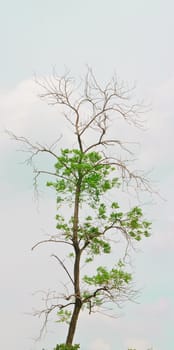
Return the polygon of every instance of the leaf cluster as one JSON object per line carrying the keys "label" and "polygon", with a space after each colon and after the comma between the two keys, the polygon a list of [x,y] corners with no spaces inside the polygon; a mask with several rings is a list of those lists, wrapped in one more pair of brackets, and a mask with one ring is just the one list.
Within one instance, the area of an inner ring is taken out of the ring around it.
{"label": "leaf cluster", "polygon": [[68,324],[69,324],[71,315],[72,314],[71,311],[69,311],[65,309],[60,309],[57,313],[58,318],[60,318],[55,322],[62,322]]}
{"label": "leaf cluster", "polygon": [[99,200],[100,196],[107,191],[111,189],[116,185],[119,186],[119,182],[117,177],[110,179],[109,176],[111,171],[116,169],[102,160],[102,157],[99,152],[93,152],[85,153],[77,149],[70,150],[66,149],[61,150],[61,155],[57,159],[55,166],[57,178],[56,182],[47,182],[47,186],[53,186],[58,194],[57,199],[58,204],[66,199],[65,198],[70,200],[75,193],[76,187],[80,180],[81,189],[80,187],[80,196],[79,201],[86,200],[92,205],[95,206],[95,202]]}
{"label": "leaf cluster", "polygon": [[[111,246],[106,237],[108,233],[115,233],[119,231],[128,239],[132,238],[138,241],[144,236],[148,237],[150,233],[151,224],[143,219],[143,214],[141,208],[135,207],[125,214],[121,211],[117,202],[113,201],[109,207],[102,201],[104,193],[108,191],[115,186],[119,186],[119,182],[117,177],[111,178],[111,172],[116,171],[112,166],[103,162],[101,154],[98,152],[83,153],[82,151],[75,149],[71,150],[63,149],[55,164],[56,172],[56,181],[47,183],[48,186],[52,186],[56,190],[58,203],[65,201],[70,204],[74,201],[77,185],[80,181],[79,204],[85,201],[85,205],[89,205],[92,209],[93,215],[88,215],[83,220],[79,218],[78,227],[78,243],[81,244],[81,248],[86,249],[87,257],[86,262],[92,261],[94,256],[102,253],[109,254],[111,251]],[[63,216],[58,213],[56,216],[57,223],[56,227],[59,234],[63,236],[65,240],[72,240],[74,218],[72,215],[68,221]]]}
{"label": "leaf cluster", "polygon": [[[60,156],[58,156],[55,166],[56,174],[56,180],[53,182],[48,182],[47,185],[53,187],[56,191],[58,210],[61,203],[69,203],[70,207],[77,200],[79,209],[78,216],[71,215],[68,220],[66,212],[66,218],[58,212],[56,216],[57,241],[62,240],[62,242],[70,244],[72,248],[68,256],[74,263],[76,258],[77,246],[81,258],[82,254],[85,263],[93,262],[96,256],[104,254],[110,254],[112,250],[112,241],[118,241],[118,234],[121,234],[128,242],[133,240],[140,241],[144,236],[147,237],[150,235],[151,224],[143,218],[143,212],[137,205],[126,212],[121,210],[120,206],[116,200],[112,201],[108,206],[105,201],[105,193],[115,187],[119,187],[120,184],[117,177],[110,176],[118,170],[111,165],[107,163],[99,152],[89,152],[85,153],[80,150],[74,149],[70,150],[62,148]],[[119,304],[125,301],[131,293],[130,288],[132,277],[131,273],[126,271],[126,266],[120,259],[110,270],[105,266],[98,266],[92,276],[86,274],[81,276],[81,272],[79,269],[80,291],[77,297],[80,301],[83,309],[87,308],[90,313],[102,307],[104,303],[107,303],[111,301]],[[58,318],[57,322],[64,322],[69,324],[73,313],[68,308],[75,304],[76,294],[74,290],[64,298],[69,302],[60,305],[57,314]],[[75,279],[65,265],[64,261],[59,261],[73,284]],[[77,223],[76,230],[76,238],[74,242],[74,228],[75,220]],[[84,216],[87,206],[89,214]]]}
{"label": "leaf cluster", "polygon": [[76,350],[80,349],[80,345],[78,344],[71,345],[63,344],[57,344],[55,348],[53,349],[56,350]]}
{"label": "leaf cluster", "polygon": [[[83,281],[89,285],[100,287],[98,286],[104,286],[110,289],[116,288],[114,289],[116,289],[126,283],[127,285],[132,279],[132,277],[130,273],[124,272],[124,270],[118,266],[118,268],[112,268],[109,272],[107,268],[103,266],[99,266],[97,269],[97,274],[92,276],[93,277],[85,276],[84,275]],[[121,265],[124,266],[124,265],[125,264]]]}
{"label": "leaf cluster", "polygon": [[[115,186],[119,186],[119,180],[115,177],[111,180],[111,173],[117,170],[110,165],[103,162],[101,154],[97,152],[84,153],[77,149],[69,150],[61,150],[61,154],[58,158],[55,165],[57,180],[46,184],[55,188],[57,195],[57,202],[67,201],[71,202],[75,200],[77,186],[80,184],[80,188],[78,200],[79,205],[83,203],[91,208],[89,212],[92,215],[82,216],[79,213],[77,231],[77,239],[76,243],[83,255],[85,263],[93,262],[97,255],[106,254],[110,254],[112,250],[112,240],[117,241],[119,234],[123,235],[127,241],[133,240],[140,241],[143,236],[148,237],[150,234],[151,224],[143,219],[142,209],[136,206],[127,212],[122,211],[117,201],[112,201],[110,205],[106,205],[104,198],[105,193]],[[121,293],[125,293],[127,287],[132,280],[132,275],[125,271],[125,265],[121,260],[109,270],[104,266],[98,266],[94,275],[90,276],[86,275],[82,276],[81,281],[85,284],[81,291],[81,300],[83,307],[87,307],[91,311],[95,307],[101,306],[102,303],[115,298],[117,300]],[[74,225],[74,215],[67,219],[59,213],[56,216],[57,226],[57,237],[63,237],[63,240],[74,247],[73,235]],[[72,313],[62,306],[57,314],[59,320],[56,322],[62,322],[69,323]],[[73,248],[68,257],[75,259],[75,252]],[[75,295],[74,295],[70,299],[73,305]]]}

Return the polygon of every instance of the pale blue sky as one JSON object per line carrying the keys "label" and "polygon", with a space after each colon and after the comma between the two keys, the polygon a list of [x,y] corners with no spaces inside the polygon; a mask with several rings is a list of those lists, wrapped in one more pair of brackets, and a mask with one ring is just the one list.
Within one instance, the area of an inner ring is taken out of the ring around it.
{"label": "pale blue sky", "polygon": [[155,198],[155,204],[144,206],[148,216],[154,220],[153,237],[144,242],[133,260],[137,284],[142,290],[139,304],[129,304],[121,311],[123,315],[116,320],[99,317],[93,319],[83,315],[77,340],[83,343],[81,350],[127,350],[128,346],[143,350],[153,346],[153,350],[173,350],[174,299],[173,256],[174,245],[173,188],[174,169],[173,158],[174,140],[173,136],[174,130],[173,96],[174,86],[174,43],[173,39],[174,27],[173,17],[174,9],[173,1],[147,0],[117,1],[87,0],[62,1],[56,0],[4,1],[0,0],[0,41],[1,45],[0,68],[0,175],[1,183],[0,210],[2,215],[1,224],[1,241],[0,270],[2,287],[0,324],[2,335],[0,339],[0,348],[5,349],[24,350],[41,350],[43,346],[48,350],[52,350],[57,341],[57,336],[64,334],[64,327],[59,333],[59,325],[52,323],[54,332],[49,332],[46,338],[39,343],[33,343],[32,338],[38,335],[40,323],[31,317],[24,314],[39,304],[39,299],[31,297],[34,290],[50,287],[55,288],[54,265],[49,257],[52,248],[41,250],[32,254],[30,248],[34,242],[42,238],[45,233],[54,229],[54,203],[51,196],[44,193],[40,201],[39,212],[33,199],[32,180],[32,170],[19,163],[25,158],[24,154],[16,152],[17,145],[7,138],[3,131],[8,128],[20,135],[31,137],[42,141],[55,139],[62,130],[66,140],[70,139],[68,132],[57,120],[57,113],[38,100],[36,88],[32,80],[34,72],[41,76],[51,72],[52,66],[56,66],[57,72],[62,74],[67,66],[76,76],[81,76],[85,70],[85,65],[90,64],[101,82],[109,78],[115,70],[120,78],[131,83],[137,82],[137,95],[151,103],[151,110],[147,114],[147,133],[140,134],[132,130],[131,137],[125,129],[121,131],[122,137],[129,137],[142,142],[142,147],[138,149],[139,165],[148,170],[153,170],[152,177],[157,180],[162,195],[166,201]]}
{"label": "pale blue sky", "polygon": [[33,71],[47,73],[53,64],[62,69],[66,65],[77,71],[84,69],[84,62],[93,65],[101,72],[116,69],[123,78],[139,80],[142,85],[145,80],[149,85],[170,77],[174,57],[173,50],[173,6],[172,1],[155,0],[151,1],[117,1],[90,1],[77,0],[73,1],[46,0],[28,1],[17,0],[12,2],[8,0],[1,4],[0,20],[1,26],[1,85],[14,84],[21,80],[32,77]]}

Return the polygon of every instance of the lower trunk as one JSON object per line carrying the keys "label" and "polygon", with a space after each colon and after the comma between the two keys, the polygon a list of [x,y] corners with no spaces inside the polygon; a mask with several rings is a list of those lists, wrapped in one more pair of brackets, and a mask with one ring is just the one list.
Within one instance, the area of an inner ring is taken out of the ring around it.
{"label": "lower trunk", "polygon": [[78,299],[77,299],[75,304],[73,312],[70,323],[67,337],[66,341],[66,345],[72,345],[75,332],[78,319],[81,308],[81,301]]}
{"label": "lower trunk", "polygon": [[75,253],[74,270],[74,287],[75,303],[69,326],[68,333],[66,341],[66,345],[72,345],[76,329],[78,319],[82,304],[80,297],[80,260],[81,252],[79,247],[78,236],[78,228],[79,214],[80,194],[81,178],[79,174],[79,177],[76,189],[75,197],[74,214],[73,219],[74,217],[73,224],[73,245]]}

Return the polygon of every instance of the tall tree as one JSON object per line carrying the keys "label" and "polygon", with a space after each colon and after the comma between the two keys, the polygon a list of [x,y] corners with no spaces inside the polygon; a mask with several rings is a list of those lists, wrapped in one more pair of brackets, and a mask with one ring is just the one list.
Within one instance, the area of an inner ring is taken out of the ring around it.
{"label": "tall tree", "polygon": [[[50,104],[63,107],[63,117],[70,123],[72,130],[72,135],[76,137],[76,144],[71,148],[58,149],[55,144],[49,147],[34,143],[23,137],[12,136],[17,140],[23,142],[31,153],[30,161],[41,153],[46,153],[55,159],[53,171],[35,169],[35,184],[40,175],[45,174],[52,176],[53,180],[48,180],[47,185],[55,190],[57,205],[56,226],[57,232],[46,240],[36,243],[33,249],[42,244],[51,242],[66,246],[66,260],[59,253],[52,256],[58,261],[68,280],[63,294],[58,292],[47,298],[47,307],[37,313],[44,316],[43,330],[51,313],[55,311],[57,320],[67,323],[67,336],[65,342],[67,348],[72,346],[79,317],[80,311],[87,309],[90,315],[94,311],[110,312],[106,305],[119,305],[133,297],[132,276],[130,269],[126,270],[127,266],[126,259],[129,247],[136,241],[149,236],[151,224],[143,218],[142,210],[138,205],[128,209],[121,209],[117,199],[123,185],[133,188],[137,191],[152,191],[148,181],[141,173],[131,170],[127,158],[132,156],[127,143],[122,142],[117,136],[117,124],[120,117],[127,123],[140,128],[143,124],[139,115],[141,104],[131,104],[130,90],[114,78],[103,87],[98,82],[91,69],[87,68],[87,73],[79,87],[69,74],[61,77],[54,73],[52,77],[37,82],[43,90],[41,98],[46,99]],[[126,243],[122,258],[117,258],[112,253],[122,236]],[[107,259],[102,256],[107,254],[113,258]],[[106,263],[97,265],[100,260]],[[58,120],[60,130],[62,121]],[[127,155],[123,158],[122,152]]]}

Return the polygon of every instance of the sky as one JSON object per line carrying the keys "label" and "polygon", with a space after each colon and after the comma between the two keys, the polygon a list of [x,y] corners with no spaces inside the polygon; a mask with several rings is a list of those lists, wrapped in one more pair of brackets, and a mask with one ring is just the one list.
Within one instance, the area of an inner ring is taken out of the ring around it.
{"label": "sky", "polygon": [[56,288],[56,282],[60,277],[57,266],[50,256],[55,248],[47,247],[31,252],[32,245],[54,229],[55,203],[53,197],[43,186],[38,203],[34,198],[32,169],[25,164],[26,154],[19,151],[20,145],[11,140],[4,130],[8,129],[20,136],[26,136],[42,143],[48,143],[55,140],[62,132],[65,144],[71,140],[70,130],[58,118],[58,111],[49,106],[38,98],[38,87],[34,82],[34,76],[48,76],[54,66],[60,76],[68,68],[75,77],[79,78],[84,74],[87,64],[92,67],[100,82],[107,81],[115,71],[119,79],[136,85],[135,95],[150,106],[145,114],[146,130],[142,132],[125,127],[121,129],[118,136],[141,143],[137,150],[138,165],[150,174],[151,179],[160,194],[144,205],[146,214],[153,223],[152,237],[143,241],[132,259],[136,285],[141,291],[138,303],[130,303],[118,312],[118,318],[113,319],[98,315],[92,317],[82,314],[75,341],[82,343],[81,350],[126,350],[131,347],[137,350],[161,350],[166,349],[173,350],[174,297],[174,280],[172,269],[174,261],[173,252],[174,244],[173,189],[174,167],[173,158],[174,140],[173,136],[174,126],[173,98],[174,84],[174,47],[173,40],[174,24],[173,20],[174,4],[169,0],[131,0],[99,0],[73,0],[47,0],[13,1],[1,1],[0,22],[0,39],[1,45],[0,74],[0,190],[1,234],[0,273],[1,277],[0,320],[1,333],[0,347],[4,349],[24,350],[52,350],[56,343],[63,340],[67,329],[51,320],[47,334],[38,342],[33,341],[38,335],[41,325],[40,320],[32,317],[32,311],[40,306],[40,295],[35,291]]}

